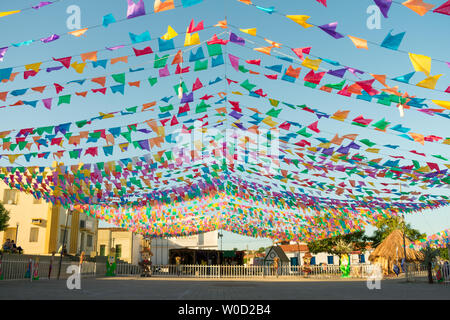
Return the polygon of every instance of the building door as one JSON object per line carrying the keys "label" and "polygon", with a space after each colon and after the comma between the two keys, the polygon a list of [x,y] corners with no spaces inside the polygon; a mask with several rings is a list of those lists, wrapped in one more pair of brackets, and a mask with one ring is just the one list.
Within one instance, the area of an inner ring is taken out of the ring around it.
{"label": "building door", "polygon": [[298,264],[298,258],[296,257],[291,257],[290,260],[291,260],[290,263],[291,261],[291,266],[297,266]]}

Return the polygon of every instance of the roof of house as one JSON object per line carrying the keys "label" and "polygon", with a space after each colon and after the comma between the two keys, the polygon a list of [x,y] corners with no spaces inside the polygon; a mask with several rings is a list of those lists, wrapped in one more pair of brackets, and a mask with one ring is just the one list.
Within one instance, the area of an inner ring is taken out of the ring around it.
{"label": "roof of house", "polygon": [[308,252],[309,250],[307,245],[303,244],[289,244],[287,245],[280,245],[280,246],[285,253],[296,252]]}
{"label": "roof of house", "polygon": [[289,258],[288,258],[283,250],[280,246],[272,246],[267,253],[265,260],[266,260],[270,252],[273,251],[275,252],[282,263],[288,263],[290,262]]}

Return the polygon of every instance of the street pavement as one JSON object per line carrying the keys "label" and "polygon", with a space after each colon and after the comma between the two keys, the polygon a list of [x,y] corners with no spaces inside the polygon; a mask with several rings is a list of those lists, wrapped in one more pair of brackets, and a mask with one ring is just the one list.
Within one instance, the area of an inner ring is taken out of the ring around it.
{"label": "street pavement", "polygon": [[0,300],[51,300],[55,299],[60,300],[125,300],[129,299],[164,300],[303,300],[307,299],[344,300],[352,299],[373,300],[410,300],[450,300],[450,284],[429,284],[425,282],[408,283],[403,279],[381,280],[381,289],[368,290],[367,281],[346,279],[330,280],[310,280],[304,279],[296,281],[275,279],[265,280],[238,280],[222,279],[218,280],[204,279],[175,279],[127,277],[118,277],[114,278],[81,278],[81,289],[69,290],[65,280],[40,280],[32,282],[28,280],[6,280],[0,281]]}

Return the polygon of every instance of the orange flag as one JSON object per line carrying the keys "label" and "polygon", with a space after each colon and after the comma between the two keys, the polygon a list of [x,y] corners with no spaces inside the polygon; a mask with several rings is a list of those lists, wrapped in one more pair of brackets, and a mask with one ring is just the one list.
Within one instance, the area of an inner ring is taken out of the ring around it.
{"label": "orange flag", "polygon": [[164,2],[163,2],[160,0],[155,0],[154,5],[154,11],[155,13],[163,11],[170,10],[175,8],[173,0],[167,0]]}
{"label": "orange flag", "polygon": [[422,2],[424,1],[422,0],[408,0],[404,2],[401,4],[412,10],[421,16],[425,15],[426,13],[434,7],[434,5]]}
{"label": "orange flag", "polygon": [[227,21],[226,19],[221,21],[220,21],[215,25],[213,26],[218,27],[225,29],[226,27],[227,29]]}
{"label": "orange flag", "polygon": [[367,41],[363,39],[355,37],[348,35],[348,36],[355,46],[356,47],[359,49],[364,49],[368,50],[367,43]]}
{"label": "orange flag", "polygon": [[97,51],[93,51],[93,52],[84,53],[80,55],[82,59],[83,62],[87,61],[85,60],[97,61]]}
{"label": "orange flag", "polygon": [[112,58],[110,61],[111,64],[116,64],[114,63],[121,62],[128,63],[128,56],[124,56],[122,57]]}

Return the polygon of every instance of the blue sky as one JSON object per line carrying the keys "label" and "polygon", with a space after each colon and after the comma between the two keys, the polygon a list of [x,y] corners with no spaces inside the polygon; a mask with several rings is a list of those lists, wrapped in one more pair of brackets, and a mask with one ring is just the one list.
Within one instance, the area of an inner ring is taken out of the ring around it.
{"label": "blue sky", "polygon": [[[188,8],[182,8],[112,24],[106,28],[101,26],[90,30],[80,38],[67,35],[52,43],[46,44],[36,43],[28,47],[10,48],[0,66],[4,68],[69,56],[116,45],[130,43],[129,32],[140,34],[148,29],[153,40],[164,34],[169,23],[177,32],[184,32],[192,18],[197,22],[203,19],[205,27],[213,25],[226,16],[229,24],[241,28],[257,28],[257,34],[290,47],[312,47],[312,54],[376,74],[386,74],[391,78],[414,71],[407,54],[386,49],[369,44],[369,50],[356,49],[348,38],[336,40],[317,28],[305,29],[279,14],[269,14],[234,0],[204,0],[201,4]],[[254,0],[255,4],[264,7],[274,6],[277,11],[287,15],[303,14],[311,16],[310,22],[319,25],[338,21],[338,32],[380,43],[391,29],[394,34],[407,31],[399,49],[409,52],[425,55],[449,62],[450,43],[447,39],[450,25],[450,17],[429,12],[422,17],[405,7],[396,3],[392,4],[388,19],[381,17],[381,29],[368,30],[366,8],[374,2],[369,0],[329,0],[327,9],[314,0],[290,1]],[[179,80],[175,76],[160,81],[158,89],[143,85],[141,89],[128,87],[124,96],[109,93],[105,96],[91,94],[88,99],[74,98],[70,105],[62,105],[49,112],[40,105],[36,108],[10,108],[0,110],[0,131],[15,128],[24,128],[84,119],[95,116],[100,112],[114,111],[126,106],[141,104],[166,95],[173,95],[172,87]],[[340,109],[351,110],[351,115],[368,117],[372,119],[384,119],[412,128],[423,134],[434,134],[446,137],[449,132],[445,118],[424,115],[419,112],[407,110],[403,119],[395,108],[325,93],[282,81],[250,78],[250,82],[257,83],[272,97],[317,108],[330,114]],[[104,15],[113,14],[117,20],[126,18],[126,0],[71,1],[63,0],[55,4],[38,10],[28,10],[15,15],[0,18],[1,38],[0,47],[24,41],[68,32],[66,21],[69,16],[65,11],[71,4],[81,8],[81,28],[100,24]],[[428,143],[423,146],[389,134],[384,134],[324,119],[322,129],[331,132],[357,133],[380,144],[396,143],[408,150],[415,150],[429,154],[440,154],[449,159],[449,146]],[[25,81],[20,79],[8,84],[1,84],[0,92],[29,87],[128,71],[128,66],[119,63],[105,70],[88,66],[82,76],[74,71],[45,73]],[[441,208],[432,212],[426,211],[407,216],[407,221],[423,232],[430,234],[450,227],[449,208]],[[271,241],[250,239],[227,233],[223,241],[225,249],[236,247],[243,249],[270,245]],[[273,57],[263,57],[255,52],[232,44],[228,52],[249,59],[262,59],[265,64],[275,64],[281,62]],[[449,68],[446,64],[432,61],[431,74],[443,74],[435,88],[444,91],[450,83]],[[400,89],[418,96],[441,100],[448,100],[448,94],[401,84]],[[34,5],[37,1],[1,2],[0,11],[9,11]],[[114,52],[99,51],[99,57],[106,58],[132,54],[131,46]],[[224,75],[225,69],[203,71],[202,80]],[[200,40],[205,40],[215,33],[224,32],[219,28],[211,28],[200,32]],[[298,111],[291,116],[310,124],[315,119]],[[136,66],[150,62],[144,58],[129,58],[129,66]],[[263,46],[265,41],[231,29],[235,33]],[[145,79],[148,74],[127,74],[127,81]],[[416,83],[425,78],[424,73],[416,73],[410,82]],[[246,79],[228,67],[228,77]],[[75,84],[66,87],[68,92],[83,91]],[[184,35],[176,37],[176,46],[182,46]],[[148,12],[153,6],[153,1],[144,0]],[[448,189],[429,191],[449,195]],[[430,4],[439,5],[444,1],[428,0]],[[114,127],[121,121],[112,119],[109,123]],[[282,47],[280,51],[291,55],[290,49]],[[54,89],[41,96],[54,96]],[[0,160],[0,166],[8,165],[4,160]],[[151,41],[150,46],[157,47],[156,41]],[[195,74],[185,80],[191,83]],[[409,159],[418,159],[413,155],[408,155]],[[340,82],[334,79],[324,83]],[[144,44],[137,44],[137,48],[143,48]],[[307,74],[302,70],[300,78]],[[391,85],[400,85],[391,81]]]}

